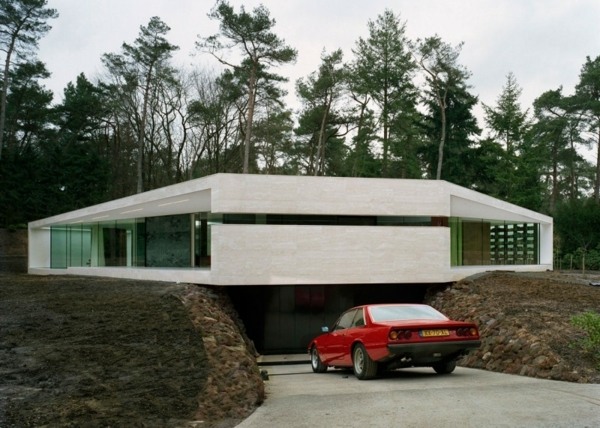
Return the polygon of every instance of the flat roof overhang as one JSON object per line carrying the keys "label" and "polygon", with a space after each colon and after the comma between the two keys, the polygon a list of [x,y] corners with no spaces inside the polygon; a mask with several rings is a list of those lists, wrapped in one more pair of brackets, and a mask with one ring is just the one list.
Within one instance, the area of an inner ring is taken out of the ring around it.
{"label": "flat roof overhang", "polygon": [[457,217],[503,221],[551,224],[553,218],[441,180],[404,180],[360,178],[252,175],[236,174],[217,174],[184,182],[31,222],[30,229],[63,224],[91,223],[203,212],[240,213],[261,213],[347,215],[415,215]]}
{"label": "flat roof overhang", "polygon": [[173,190],[174,185],[168,187],[96,205],[29,223],[32,228],[52,226],[62,224],[92,223],[131,219],[145,217],[155,217],[168,215],[187,214],[201,212],[209,212],[211,208],[211,190],[207,189],[188,191],[169,192],[167,188]]}

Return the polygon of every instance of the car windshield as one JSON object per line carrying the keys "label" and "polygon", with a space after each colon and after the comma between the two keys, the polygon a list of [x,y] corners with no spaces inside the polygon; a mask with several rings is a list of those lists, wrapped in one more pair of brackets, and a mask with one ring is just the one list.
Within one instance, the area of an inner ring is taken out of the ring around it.
{"label": "car windshield", "polygon": [[431,307],[424,305],[400,305],[396,306],[374,306],[369,308],[372,320],[375,322],[396,321],[406,320],[423,319],[445,320],[448,318]]}

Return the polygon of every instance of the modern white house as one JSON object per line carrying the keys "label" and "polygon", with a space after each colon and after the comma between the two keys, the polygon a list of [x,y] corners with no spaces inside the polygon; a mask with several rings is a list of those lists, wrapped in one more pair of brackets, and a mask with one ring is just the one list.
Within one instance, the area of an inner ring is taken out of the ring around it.
{"label": "modern white house", "polygon": [[[262,303],[254,303],[262,313],[263,345],[266,349],[281,349],[292,346],[280,343],[269,346],[268,338],[279,333],[268,331],[273,326],[268,314],[293,314],[296,319],[302,312],[331,314],[357,302],[356,294],[364,295],[386,285],[450,283],[480,272],[496,270],[543,271],[552,269],[553,223],[552,218],[444,181],[331,177],[216,174],[47,218],[29,223],[29,248],[28,271],[32,274],[71,274],[184,282],[249,289],[241,292],[245,299],[259,295]],[[362,290],[348,294],[349,286]],[[269,308],[275,300],[278,310]]]}

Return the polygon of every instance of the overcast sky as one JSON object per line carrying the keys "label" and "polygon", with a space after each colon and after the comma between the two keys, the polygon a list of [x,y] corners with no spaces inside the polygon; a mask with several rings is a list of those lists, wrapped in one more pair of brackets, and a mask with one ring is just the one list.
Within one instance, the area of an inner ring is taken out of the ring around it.
{"label": "overcast sky", "polygon": [[[452,44],[465,43],[459,61],[470,70],[472,90],[484,104],[494,105],[509,72],[513,72],[523,91],[521,102],[523,109],[531,107],[533,100],[545,91],[563,86],[565,95],[573,91],[586,56],[600,56],[600,0],[262,0],[229,0],[237,12],[242,3],[248,12],[261,3],[267,7],[276,22],[275,33],[298,51],[298,61],[277,71],[290,79],[289,91],[293,94],[293,81],[307,75],[318,67],[322,50],[329,52],[342,47],[345,60],[350,60],[357,38],[368,36],[367,21],[376,19],[387,7],[398,14],[406,24],[407,35],[411,40],[438,34],[443,40]],[[218,22],[207,18],[215,0],[48,0],[48,6],[58,10],[60,17],[50,22],[53,28],[40,42],[39,56],[53,76],[45,85],[56,93],[56,102],[61,98],[64,87],[82,72],[94,82],[102,71],[101,57],[103,53],[120,52],[122,42],[132,43],[138,35],[140,26],[147,25],[152,16],[159,16],[171,29],[167,37],[171,43],[181,47],[174,58],[175,65],[217,67],[210,58],[195,52],[194,45],[198,35],[206,36],[218,33]]]}

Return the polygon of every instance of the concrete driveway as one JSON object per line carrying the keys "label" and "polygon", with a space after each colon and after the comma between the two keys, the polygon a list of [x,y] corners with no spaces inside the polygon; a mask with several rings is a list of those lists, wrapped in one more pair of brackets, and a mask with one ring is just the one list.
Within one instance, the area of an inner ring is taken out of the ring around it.
{"label": "concrete driveway", "polygon": [[404,369],[374,380],[359,381],[349,372],[330,370],[324,374],[313,374],[308,363],[261,367],[268,370],[270,379],[266,383],[267,398],[264,404],[237,427],[243,428],[284,427],[428,427],[590,427],[600,427],[600,384],[580,384],[543,380],[458,367],[452,375],[436,375],[432,369]]}

